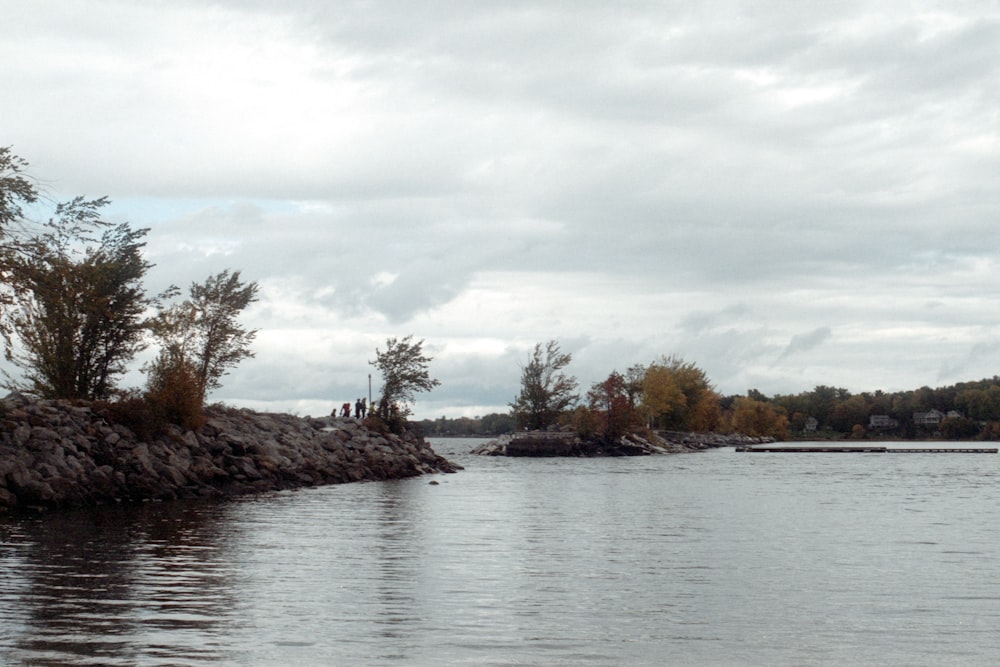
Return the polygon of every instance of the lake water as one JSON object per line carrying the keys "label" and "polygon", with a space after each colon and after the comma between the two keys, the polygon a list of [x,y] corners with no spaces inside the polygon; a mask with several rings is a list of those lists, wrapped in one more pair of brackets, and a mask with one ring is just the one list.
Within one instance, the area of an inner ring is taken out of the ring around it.
{"label": "lake water", "polygon": [[606,459],[512,459],[467,456],[474,440],[434,440],[435,450],[467,467],[463,472],[401,481],[333,486],[216,503],[167,504],[57,514],[35,518],[0,519],[0,664],[53,665],[987,665],[1000,661],[1000,457],[988,454],[748,454],[726,449],[674,456]]}

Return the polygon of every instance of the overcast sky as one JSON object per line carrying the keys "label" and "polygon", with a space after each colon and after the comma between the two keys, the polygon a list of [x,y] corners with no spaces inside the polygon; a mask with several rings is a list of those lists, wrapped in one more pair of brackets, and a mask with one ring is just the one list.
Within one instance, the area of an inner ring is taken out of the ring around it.
{"label": "overcast sky", "polygon": [[227,267],[260,284],[261,299],[243,320],[259,330],[255,358],[234,369],[211,399],[241,406],[316,415],[367,393],[369,362],[390,336],[422,338],[441,386],[414,405],[417,418],[505,412],[518,391],[520,371],[536,341],[559,340],[583,389],[615,371],[673,354],[702,367],[721,393],[799,393],[824,383],[860,392],[938,386],[1000,374],[1000,3],[995,1],[745,2],[634,1],[258,1],[0,0],[5,35],[0,44],[0,145],[12,145],[53,198],[110,196],[109,218],[149,229],[150,291],[172,283],[185,287]]}

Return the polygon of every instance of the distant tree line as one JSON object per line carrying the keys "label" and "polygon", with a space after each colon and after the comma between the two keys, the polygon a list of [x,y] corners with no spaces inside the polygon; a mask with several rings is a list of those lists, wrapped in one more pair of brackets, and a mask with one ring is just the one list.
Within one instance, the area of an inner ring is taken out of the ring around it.
{"label": "distant tree line", "polygon": [[449,418],[443,416],[436,419],[425,419],[417,422],[426,437],[473,437],[477,436],[486,437],[494,437],[513,432],[516,428],[516,420],[510,413],[492,413],[484,416]]}
{"label": "distant tree line", "polygon": [[[854,394],[845,389],[821,385],[809,391],[793,395],[778,395],[768,398],[754,390],[750,392],[755,398],[786,414],[793,434],[808,437],[810,419],[818,433],[834,436],[867,437],[898,437],[906,439],[934,436],[952,439],[974,439],[993,440],[1000,439],[1000,376],[964,382],[932,389],[926,386],[913,390],[890,392],[879,391]],[[924,424],[914,419],[914,415],[928,414],[935,410],[941,418]]]}

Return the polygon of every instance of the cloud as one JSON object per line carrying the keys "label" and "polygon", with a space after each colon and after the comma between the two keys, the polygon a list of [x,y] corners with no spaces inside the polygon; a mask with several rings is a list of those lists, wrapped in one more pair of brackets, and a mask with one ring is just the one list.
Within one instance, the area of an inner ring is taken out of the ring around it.
{"label": "cloud", "polygon": [[828,326],[823,326],[806,333],[793,336],[774,364],[779,364],[790,356],[795,354],[799,354],[813,350],[829,340],[832,336],[832,329]]}
{"label": "cloud", "polygon": [[[772,1],[749,4],[551,2],[355,3],[229,1],[140,4],[101,0],[81,5],[0,0],[10,33],[0,46],[0,84],[9,95],[2,142],[26,158],[55,200],[79,194],[111,196],[113,216],[150,228],[151,287],[187,284],[229,267],[262,284],[262,298],[249,323],[265,332],[257,359],[228,376],[222,400],[315,408],[366,379],[369,352],[387,336],[411,333],[439,346],[442,387],[424,399],[437,412],[503,407],[517,389],[516,358],[536,342],[558,337],[574,353],[582,386],[667,353],[700,364],[723,393],[798,391],[823,382],[859,390],[916,386],[966,370],[992,374],[988,367],[958,362],[968,350],[996,339],[996,252],[989,244],[1000,199],[993,175],[1000,172],[995,102],[1000,92],[1000,13],[979,3],[831,3],[805,6]],[[481,365],[460,350],[479,349],[483,341],[504,341]]]}

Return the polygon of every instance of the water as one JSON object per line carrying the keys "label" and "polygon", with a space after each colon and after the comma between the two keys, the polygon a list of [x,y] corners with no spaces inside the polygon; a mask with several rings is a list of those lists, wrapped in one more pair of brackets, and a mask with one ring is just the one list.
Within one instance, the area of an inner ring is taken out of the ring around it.
{"label": "water", "polygon": [[513,459],[464,456],[474,441],[442,440],[434,448],[467,467],[460,473],[393,482],[335,486],[215,503],[166,504],[0,520],[0,663],[11,665],[747,665],[986,665],[1000,660],[1000,580],[996,558],[1000,537],[998,455],[962,454],[746,454],[727,449],[677,456],[610,459]]}

